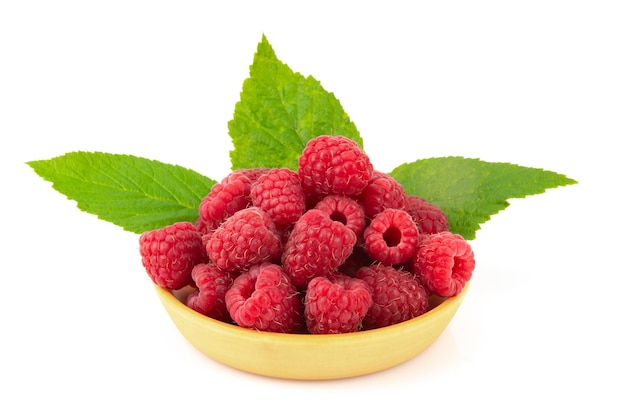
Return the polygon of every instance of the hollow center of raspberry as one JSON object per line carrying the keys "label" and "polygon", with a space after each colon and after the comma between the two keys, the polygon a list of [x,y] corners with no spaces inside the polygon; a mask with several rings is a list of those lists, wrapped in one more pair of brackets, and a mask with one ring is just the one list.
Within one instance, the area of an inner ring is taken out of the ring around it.
{"label": "hollow center of raspberry", "polygon": [[390,247],[397,246],[400,242],[402,237],[401,232],[398,228],[394,227],[390,227],[390,228],[386,230],[383,234],[383,238],[388,247]]}
{"label": "hollow center of raspberry", "polygon": [[331,213],[330,218],[335,221],[337,221],[345,225],[347,225],[347,219],[344,213],[343,213],[339,211],[333,211],[335,212]]}

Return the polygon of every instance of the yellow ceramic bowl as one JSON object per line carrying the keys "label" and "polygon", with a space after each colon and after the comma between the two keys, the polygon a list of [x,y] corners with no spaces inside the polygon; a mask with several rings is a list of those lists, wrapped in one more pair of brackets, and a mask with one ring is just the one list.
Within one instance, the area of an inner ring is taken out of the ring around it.
{"label": "yellow ceramic bowl", "polygon": [[460,305],[468,289],[467,284],[465,289],[455,297],[432,300],[431,310],[412,320],[383,328],[346,334],[321,335],[269,333],[242,328],[206,317],[185,306],[180,300],[184,298],[184,293],[173,293],[156,286],[156,291],[173,322],[184,337],[199,350],[213,359],[236,369],[270,377],[305,380],[321,380],[345,378],[368,374],[387,369],[404,362],[419,354],[432,344],[446,328]]}

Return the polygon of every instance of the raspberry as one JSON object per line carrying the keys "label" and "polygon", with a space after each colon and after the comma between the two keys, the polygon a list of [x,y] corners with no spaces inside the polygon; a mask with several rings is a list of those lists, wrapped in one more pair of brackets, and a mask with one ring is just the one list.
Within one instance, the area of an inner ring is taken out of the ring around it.
{"label": "raspberry", "polygon": [[341,222],[354,232],[358,236],[360,236],[365,226],[365,214],[360,204],[352,198],[340,195],[330,195],[325,197],[313,207],[326,213],[333,220]]}
{"label": "raspberry", "polygon": [[427,235],[420,244],[414,258],[413,270],[429,291],[438,295],[447,297],[457,295],[471,278],[475,265],[474,253],[468,242],[460,235],[446,231],[435,234]]}
{"label": "raspberry", "polygon": [[431,203],[425,199],[412,195],[408,196],[407,205],[405,209],[413,218],[421,233],[430,234],[438,233],[442,231],[449,231],[449,223],[446,215],[439,206]]}
{"label": "raspberry", "polygon": [[429,307],[428,292],[411,272],[377,264],[368,267],[362,267],[357,273],[357,278],[361,279],[369,285],[372,296],[372,305],[363,320],[363,329],[372,329],[395,324],[414,318],[426,312]]}
{"label": "raspberry", "polygon": [[191,273],[194,266],[206,259],[202,243],[202,236],[191,222],[178,222],[161,228],[141,233],[139,240],[139,247],[142,263],[153,282],[161,287],[174,290],[182,288],[192,283]]}
{"label": "raspberry", "polygon": [[305,195],[301,185],[298,173],[288,168],[275,168],[268,170],[259,176],[256,181],[252,184],[250,191],[250,197],[253,205],[259,207],[269,214],[273,221],[278,227],[294,223],[305,212]]}
{"label": "raspberry", "polygon": [[373,167],[369,158],[356,142],[343,136],[331,136],[323,135],[310,140],[306,145],[298,160],[298,170],[305,192],[324,195],[329,194],[347,195],[351,196],[359,194],[368,183],[372,175]]}
{"label": "raspberry", "polygon": [[370,307],[372,300],[368,285],[362,280],[335,273],[330,279],[322,276],[313,278],[309,283],[306,291],[304,312],[308,331],[313,334],[326,334],[354,332],[361,329],[362,321]]}
{"label": "raspberry", "polygon": [[186,305],[199,313],[221,321],[230,321],[230,316],[226,307],[225,300],[225,293],[230,287],[233,280],[230,274],[220,269],[212,263],[200,263],[193,268],[191,275],[197,289],[186,297]]}
{"label": "raspberry", "polygon": [[258,330],[285,333],[295,333],[304,330],[304,322],[302,301],[287,275],[279,265],[265,262],[253,266],[247,271],[235,278],[231,287],[225,294],[226,305],[231,317],[239,326]]}
{"label": "raspberry", "polygon": [[247,207],[251,204],[249,195],[252,182],[246,171],[233,171],[220,182],[213,185],[210,192],[201,200],[199,207],[199,214],[202,219],[209,224],[217,226],[227,218],[242,209]]}
{"label": "raspberry", "polygon": [[311,279],[317,276],[324,276],[336,270],[350,255],[356,242],[357,238],[353,231],[340,222],[332,220],[329,215],[320,210],[310,209],[303,214],[295,224],[285,245],[281,259],[283,267],[298,289],[304,290]]}
{"label": "raspberry", "polygon": [[229,271],[236,271],[245,269],[254,264],[274,259],[279,256],[281,249],[281,241],[275,226],[267,213],[256,207],[248,207],[237,212],[223,222],[211,235],[206,245],[206,251],[209,257],[219,268]]}
{"label": "raspberry", "polygon": [[371,179],[358,198],[364,209],[366,216],[372,218],[377,214],[387,208],[400,209],[404,209],[407,204],[407,200],[408,196],[402,185],[394,178],[388,174],[375,170],[374,171]]}
{"label": "raspberry", "polygon": [[417,248],[419,231],[410,214],[403,210],[395,209],[385,209],[374,217],[363,233],[364,243],[364,249],[369,256],[376,261],[389,266],[398,265],[410,260],[413,256]]}

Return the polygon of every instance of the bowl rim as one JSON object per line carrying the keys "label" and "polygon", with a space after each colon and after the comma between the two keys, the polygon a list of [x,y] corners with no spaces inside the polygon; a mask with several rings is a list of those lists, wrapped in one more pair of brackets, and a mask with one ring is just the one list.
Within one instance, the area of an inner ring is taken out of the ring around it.
{"label": "bowl rim", "polygon": [[260,334],[264,336],[270,335],[276,339],[293,340],[309,340],[313,337],[322,337],[325,339],[345,339],[358,337],[367,334],[372,334],[396,331],[405,327],[411,327],[417,323],[431,319],[447,310],[447,307],[458,307],[466,296],[470,284],[468,281],[462,290],[456,296],[444,297],[431,295],[432,304],[426,312],[414,318],[390,325],[373,329],[361,330],[347,333],[325,334],[295,333],[284,333],[274,332],[245,328],[232,323],[225,322],[212,318],[194,310],[186,305],[174,292],[188,291],[188,289],[174,290],[170,290],[159,286],[155,284],[154,286],[162,302],[168,302],[170,306],[175,307],[183,314],[188,315],[190,319],[198,322],[202,322],[213,326],[226,332],[243,332],[240,334]]}

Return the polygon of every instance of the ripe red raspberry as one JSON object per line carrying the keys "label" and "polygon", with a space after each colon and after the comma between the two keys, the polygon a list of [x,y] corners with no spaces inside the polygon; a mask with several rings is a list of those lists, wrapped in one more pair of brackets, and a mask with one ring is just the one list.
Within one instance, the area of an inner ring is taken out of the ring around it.
{"label": "ripe red raspberry", "polygon": [[161,287],[169,289],[180,289],[192,283],[191,273],[194,266],[206,259],[201,236],[193,224],[189,222],[178,222],[165,227],[142,233],[139,239],[139,247],[142,263],[153,282]]}
{"label": "ripe red raspberry", "polygon": [[199,214],[202,219],[210,225],[217,226],[227,218],[236,212],[251,205],[250,196],[249,197],[252,181],[246,172],[233,171],[218,183],[214,184],[210,191],[201,201],[199,207]]}
{"label": "ripe red raspberry", "polygon": [[360,204],[352,198],[341,195],[328,195],[316,204],[314,208],[318,209],[326,213],[333,220],[341,222],[354,232],[358,236],[360,236],[365,226],[365,214]]}
{"label": "ripe red raspberry", "polygon": [[198,263],[192,270],[191,275],[197,289],[188,295],[185,301],[187,306],[203,315],[222,321],[230,321],[230,316],[226,307],[225,300],[225,296],[226,292],[231,286],[233,279],[229,273],[220,269],[212,263]]}
{"label": "ripe red raspberry", "polygon": [[225,294],[226,305],[231,317],[239,326],[258,330],[285,333],[294,333],[303,331],[305,326],[302,301],[296,289],[292,284],[289,278],[279,265],[265,262],[253,266],[247,271],[235,278],[231,287]]}
{"label": "ripe red raspberry", "polygon": [[305,195],[297,172],[287,168],[273,168],[260,175],[252,185],[250,191],[250,197],[253,205],[259,207],[269,214],[275,224],[279,227],[293,223],[305,212]]}
{"label": "ripe red raspberry", "polygon": [[210,259],[220,268],[227,271],[239,271],[247,268],[254,264],[271,260],[279,256],[281,249],[280,237],[269,215],[257,207],[248,207],[237,212],[223,222],[211,235],[206,245],[206,251]]}
{"label": "ripe red raspberry", "polygon": [[305,146],[298,160],[298,171],[306,194],[336,194],[353,196],[359,194],[368,183],[372,175],[373,167],[368,155],[360,148],[356,142],[343,136],[331,136],[323,135],[310,140]]}
{"label": "ripe red raspberry", "polygon": [[442,296],[454,296],[461,292],[465,285],[471,278],[475,265],[474,253],[468,242],[460,235],[446,231],[435,234],[427,235],[420,244],[414,258],[413,269],[421,281],[432,293]]}
{"label": "ripe red raspberry", "polygon": [[374,217],[363,233],[364,241],[364,249],[369,256],[376,261],[389,266],[398,265],[404,263],[412,258],[417,248],[419,232],[417,226],[414,222],[412,217],[406,211],[397,209],[385,209]]}
{"label": "ripe red raspberry", "polygon": [[357,238],[354,232],[343,224],[333,220],[322,210],[312,209],[305,212],[295,224],[284,247],[281,259],[283,267],[298,289],[304,290],[311,279],[317,276],[324,276],[336,270],[351,254]]}
{"label": "ripe red raspberry", "polygon": [[353,278],[340,274],[335,274],[331,277],[315,277],[308,284],[304,302],[304,312],[308,331],[312,334],[329,334],[354,332],[360,330],[362,321],[370,307],[372,299],[368,285],[360,279]]}
{"label": "ripe red raspberry", "polygon": [[413,274],[405,270],[397,269],[393,267],[377,264],[361,268],[357,273],[357,277],[369,284],[373,302],[363,321],[363,329],[372,329],[395,324],[414,318],[426,312],[429,307],[429,295],[427,291]]}
{"label": "ripe red raspberry", "polygon": [[449,231],[449,223],[446,215],[439,206],[431,203],[425,199],[412,195],[408,195],[407,205],[405,209],[413,218],[421,233],[428,234],[438,233],[442,231]]}
{"label": "ripe red raspberry", "polygon": [[394,178],[391,175],[375,170],[374,171],[371,179],[358,198],[363,207],[366,216],[372,218],[377,214],[387,208],[402,209],[406,207],[408,195],[401,184]]}

